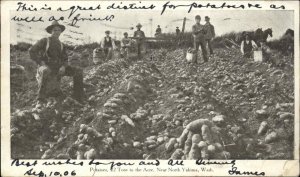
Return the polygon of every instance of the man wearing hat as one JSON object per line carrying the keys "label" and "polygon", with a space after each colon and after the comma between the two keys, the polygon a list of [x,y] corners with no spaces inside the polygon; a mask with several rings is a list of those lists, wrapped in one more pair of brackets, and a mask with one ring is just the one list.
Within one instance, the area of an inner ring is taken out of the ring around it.
{"label": "man wearing hat", "polygon": [[257,49],[257,45],[256,44],[251,38],[249,33],[245,33],[245,39],[242,41],[241,46],[241,51],[244,57],[247,58],[251,58],[254,50]]}
{"label": "man wearing hat", "polygon": [[[65,26],[61,25],[57,21],[53,21],[51,25],[46,28],[46,30],[51,36],[47,38],[43,38],[40,40],[29,49],[30,58],[35,61],[38,65],[37,77],[38,83],[38,101],[37,105],[41,105],[45,100],[53,91],[51,89],[55,84],[58,89],[61,76],[69,76],[73,77],[73,97],[80,102],[82,101],[84,93],[83,88],[83,73],[82,69],[78,68],[68,65],[68,57],[64,46],[59,39],[61,33],[65,30]],[[57,78],[57,82],[50,83]],[[60,88],[58,94],[62,94]]]}
{"label": "man wearing hat", "polygon": [[136,26],[137,30],[134,33],[134,37],[136,40],[136,47],[139,58],[141,55],[141,51],[144,44],[145,38],[145,34],[141,29],[142,26],[139,22]]}
{"label": "man wearing hat", "polygon": [[200,23],[201,19],[200,15],[196,15],[195,17],[196,25],[195,23],[192,27],[193,40],[194,48],[196,51],[196,56],[195,63],[198,63],[197,59],[198,49],[199,51],[199,46],[201,47],[203,59],[205,63],[206,62],[208,61],[206,47],[206,42],[205,37],[206,31],[203,24],[202,26]]}
{"label": "man wearing hat", "polygon": [[126,32],[122,35],[124,35],[124,38],[122,38],[121,43],[121,56],[126,57],[128,56],[130,47],[131,47],[132,43],[131,39],[129,38],[128,37],[128,33]]}
{"label": "man wearing hat", "polygon": [[114,47],[115,49],[115,44],[114,40],[110,37],[110,31],[106,30],[108,31],[105,31],[105,36],[101,42],[101,44],[100,44],[102,48],[103,49],[105,54],[106,60],[110,60],[112,58],[113,52]]}
{"label": "man wearing hat", "polygon": [[179,27],[176,27],[176,35],[179,36],[180,32],[180,31]]}
{"label": "man wearing hat", "polygon": [[207,33],[206,33],[205,37],[209,50],[211,56],[213,54],[213,50],[211,44],[212,39],[215,37],[215,31],[214,27],[210,22],[210,18],[207,16],[205,16],[205,18],[206,24],[204,26],[206,30]]}
{"label": "man wearing hat", "polygon": [[162,30],[160,26],[161,25],[158,25],[156,31],[155,36],[159,36],[162,32]]}

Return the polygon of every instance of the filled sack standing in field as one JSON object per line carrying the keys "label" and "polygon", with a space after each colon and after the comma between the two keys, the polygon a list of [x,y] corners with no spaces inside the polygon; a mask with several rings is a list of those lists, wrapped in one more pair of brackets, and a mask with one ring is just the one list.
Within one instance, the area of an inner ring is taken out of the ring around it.
{"label": "filled sack standing in field", "polygon": [[195,61],[196,59],[196,53],[194,49],[190,48],[187,50],[186,57],[187,62],[189,62],[190,63]]}
{"label": "filled sack standing in field", "polygon": [[253,52],[254,57],[254,61],[258,62],[262,62],[263,60],[262,50],[255,50],[253,51],[254,53]]}
{"label": "filled sack standing in field", "polygon": [[93,63],[96,64],[100,64],[102,60],[103,61],[105,58],[105,56],[103,50],[99,48],[97,48],[93,50]]}

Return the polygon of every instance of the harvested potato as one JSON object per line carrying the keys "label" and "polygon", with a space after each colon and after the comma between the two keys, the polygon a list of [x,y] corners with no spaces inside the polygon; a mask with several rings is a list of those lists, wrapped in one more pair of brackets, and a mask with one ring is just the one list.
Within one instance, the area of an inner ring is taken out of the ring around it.
{"label": "harvested potato", "polygon": [[206,147],[207,147],[207,143],[203,141],[200,141],[198,144],[198,146],[200,149]]}
{"label": "harvested potato", "polygon": [[109,133],[111,133],[115,131],[115,128],[114,127],[110,127],[109,129]]}
{"label": "harvested potato", "polygon": [[267,128],[267,124],[268,125],[266,121],[265,121],[261,122],[261,123],[257,133],[258,135],[262,135],[262,134],[266,133]]}
{"label": "harvested potato", "polygon": [[208,147],[207,149],[207,147],[203,147],[201,150],[201,158],[204,159],[209,159]]}
{"label": "harvested potato", "polygon": [[207,142],[209,145],[212,141],[211,134],[210,130],[208,126],[204,124],[204,126],[203,124],[201,129],[203,140]]}
{"label": "harvested potato", "polygon": [[96,157],[96,153],[95,149],[90,149],[90,150],[85,152],[84,157],[89,160],[91,159],[95,159]]}
{"label": "harvested potato", "polygon": [[193,131],[191,132],[196,133],[201,132],[201,128],[203,124],[204,126],[204,124],[208,126],[210,126],[213,124],[207,119],[198,119],[196,120],[195,120],[189,123],[186,128],[190,131]]}
{"label": "harvested potato", "polygon": [[138,148],[142,147],[141,146],[141,143],[137,141],[133,142],[133,147]]}
{"label": "harvested potato", "polygon": [[202,139],[200,134],[194,134],[192,137],[192,143],[198,144]]}
{"label": "harvested potato", "polygon": [[84,152],[82,151],[78,151],[76,152],[77,158],[75,159],[79,160],[83,160],[84,158]]}
{"label": "harvested potato", "polygon": [[274,142],[278,137],[277,133],[273,131],[274,132],[272,132],[265,137],[265,142],[268,143]]}
{"label": "harvested potato", "polygon": [[185,143],[184,150],[184,154],[187,155],[188,155],[189,152],[191,148],[192,144],[192,140],[191,139],[187,139]]}
{"label": "harvested potato", "polygon": [[193,143],[191,147],[191,149],[188,155],[188,159],[191,160],[196,160],[201,158],[200,150],[199,149],[197,144],[195,143]]}
{"label": "harvested potato", "polygon": [[183,146],[185,141],[186,141],[187,137],[188,137],[189,131],[188,129],[184,129],[184,130],[181,135],[177,140],[179,144],[180,148],[181,147]]}
{"label": "harvested potato", "polygon": [[220,152],[223,151],[223,146],[219,143],[214,143],[215,149],[216,147],[216,152]]}
{"label": "harvested potato", "polygon": [[181,159],[184,154],[182,149],[176,149],[172,155],[171,155],[170,159],[177,160]]}
{"label": "harvested potato", "polygon": [[214,154],[216,150],[215,146],[213,145],[209,145],[207,148],[207,149],[210,154]]}
{"label": "harvested potato", "polygon": [[165,147],[167,152],[172,150],[173,149],[176,142],[177,142],[176,138],[171,138],[168,143],[166,143]]}

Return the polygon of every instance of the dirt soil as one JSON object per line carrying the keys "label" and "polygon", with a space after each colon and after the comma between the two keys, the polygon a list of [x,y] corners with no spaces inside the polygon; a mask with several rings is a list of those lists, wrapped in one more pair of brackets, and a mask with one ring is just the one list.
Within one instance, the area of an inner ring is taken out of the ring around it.
{"label": "dirt soil", "polygon": [[[206,158],[215,159],[293,159],[294,131],[294,72],[292,62],[280,66],[268,63],[259,63],[244,59],[237,49],[217,49],[207,63],[195,64],[187,63],[184,58],[184,49],[172,50],[158,49],[149,51],[142,59],[134,57],[127,59],[117,58],[97,66],[91,65],[84,68],[85,91],[87,98],[87,103],[80,104],[71,98],[72,83],[70,78],[64,78],[62,82],[62,89],[68,97],[61,101],[55,98],[49,98],[47,103],[41,107],[35,107],[37,85],[34,75],[35,66],[28,59],[28,53],[18,53],[25,58],[17,63],[25,67],[26,76],[24,84],[12,83],[11,90],[11,138],[12,158],[37,159],[93,159],[167,159],[171,158],[186,159]],[[291,61],[292,60],[277,56],[277,60]]]}

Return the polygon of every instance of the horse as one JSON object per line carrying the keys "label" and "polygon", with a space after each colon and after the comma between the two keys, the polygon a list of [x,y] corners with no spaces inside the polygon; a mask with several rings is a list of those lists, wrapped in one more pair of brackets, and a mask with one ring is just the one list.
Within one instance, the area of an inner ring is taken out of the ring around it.
{"label": "horse", "polygon": [[268,37],[270,36],[270,37],[274,36],[272,34],[272,30],[273,29],[269,28],[263,31],[262,28],[258,28],[254,33],[254,35],[252,39],[253,41],[254,39],[255,43],[259,46],[257,47],[261,47],[261,43],[265,43],[266,42]]}
{"label": "horse", "polygon": [[280,39],[280,49],[284,55],[287,55],[292,54],[293,56],[294,50],[294,30],[290,29],[287,29],[287,30],[284,34]]}
{"label": "horse", "polygon": [[287,29],[284,35],[284,36],[291,35],[289,36],[294,37],[294,30],[290,29]]}

